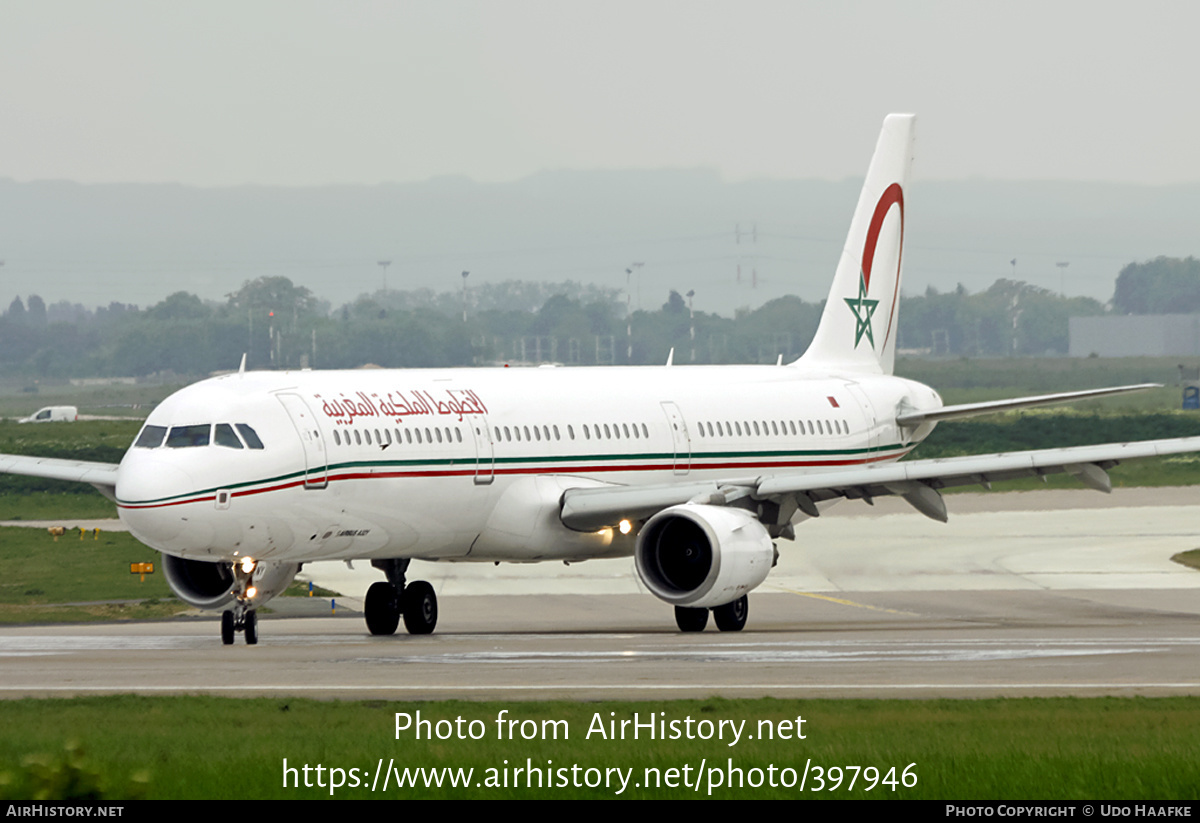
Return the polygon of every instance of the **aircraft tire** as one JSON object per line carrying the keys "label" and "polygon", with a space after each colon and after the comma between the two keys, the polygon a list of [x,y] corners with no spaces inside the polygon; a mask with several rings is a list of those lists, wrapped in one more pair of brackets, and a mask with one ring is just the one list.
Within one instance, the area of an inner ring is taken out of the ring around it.
{"label": "aircraft tire", "polygon": [[234,643],[235,631],[235,622],[232,610],[226,610],[222,613],[221,626],[221,634],[223,645],[231,645]]}
{"label": "aircraft tire", "polygon": [[438,613],[436,595],[431,585],[425,581],[414,581],[405,588],[403,600],[404,604],[404,621],[407,631],[411,634],[429,634],[433,632],[436,625]]}
{"label": "aircraft tire", "polygon": [[256,645],[258,641],[257,622],[256,610],[251,609],[246,612],[244,620],[244,631],[245,641],[247,645]]}
{"label": "aircraft tire", "polygon": [[731,602],[711,609],[717,626],[720,631],[741,631],[745,625],[748,617],[748,597],[745,595]]}
{"label": "aircraft tire", "polygon": [[365,602],[365,618],[368,629],[372,635],[394,635],[397,629],[400,617],[400,601],[395,588],[391,583],[380,581],[369,586]]}
{"label": "aircraft tire", "polygon": [[703,608],[696,608],[676,606],[675,611],[676,624],[681,632],[702,632],[707,625],[710,610]]}

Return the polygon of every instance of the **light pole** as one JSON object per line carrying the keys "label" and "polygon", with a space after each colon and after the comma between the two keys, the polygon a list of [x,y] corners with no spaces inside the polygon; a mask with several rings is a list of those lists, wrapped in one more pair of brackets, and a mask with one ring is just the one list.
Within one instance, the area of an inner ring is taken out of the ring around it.
{"label": "light pole", "polygon": [[392,260],[380,260],[378,263],[382,270],[382,292],[386,292],[387,288],[386,275],[387,269],[391,264]]}
{"label": "light pole", "polygon": [[1061,261],[1056,263],[1056,265],[1060,271],[1060,291],[1063,297],[1066,298],[1065,289],[1065,269],[1070,265],[1070,261]]}
{"label": "light pole", "polygon": [[627,363],[632,363],[632,301],[631,278],[634,270],[643,266],[642,262],[633,262],[626,268],[627,282]]}
{"label": "light pole", "polygon": [[467,283],[467,279],[469,275],[470,271],[462,271],[461,275],[463,280],[463,322],[466,323],[467,319],[467,306],[468,300]]}
{"label": "light pole", "polygon": [[694,290],[690,290],[687,294],[689,311],[690,327],[691,357],[691,362],[695,363],[696,356],[695,343],[694,312],[693,306]]}

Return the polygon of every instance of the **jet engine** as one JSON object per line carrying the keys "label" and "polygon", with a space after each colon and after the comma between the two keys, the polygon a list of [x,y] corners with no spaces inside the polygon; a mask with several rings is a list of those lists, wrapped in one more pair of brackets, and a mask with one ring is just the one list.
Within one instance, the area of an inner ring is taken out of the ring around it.
{"label": "jet engine", "polygon": [[636,567],[643,582],[656,597],[675,606],[710,608],[732,602],[762,584],[774,564],[776,553],[767,529],[750,513],[742,509],[696,504],[684,504],[667,508],[654,516],[640,529],[635,550]]}
{"label": "jet engine", "polygon": [[[234,599],[234,572],[229,562],[214,562],[186,559],[164,554],[162,566],[168,583],[177,596],[191,605],[206,609],[220,609]],[[252,580],[257,592],[254,598],[255,605],[261,605],[284,590],[290,583],[299,570],[299,565],[259,562],[254,570]]]}

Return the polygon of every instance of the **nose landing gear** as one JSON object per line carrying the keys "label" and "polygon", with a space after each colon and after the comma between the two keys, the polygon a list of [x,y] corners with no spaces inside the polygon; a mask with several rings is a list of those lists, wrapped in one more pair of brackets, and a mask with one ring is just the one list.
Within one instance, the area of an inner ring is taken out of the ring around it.
{"label": "nose landing gear", "polygon": [[257,618],[254,601],[257,592],[253,582],[254,573],[257,565],[252,558],[244,558],[233,565],[235,603],[233,609],[226,610],[222,613],[221,632],[223,645],[233,645],[236,632],[243,632],[247,645],[254,645],[258,643]]}

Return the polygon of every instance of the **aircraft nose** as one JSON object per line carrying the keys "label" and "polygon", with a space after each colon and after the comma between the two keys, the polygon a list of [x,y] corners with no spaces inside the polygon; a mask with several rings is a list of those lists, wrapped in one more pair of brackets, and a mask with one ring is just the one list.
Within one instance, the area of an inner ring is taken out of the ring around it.
{"label": "aircraft nose", "polygon": [[194,480],[187,472],[168,462],[152,459],[142,459],[131,465],[122,466],[116,488],[120,517],[138,539],[151,545],[162,545],[179,534],[185,523],[182,504],[197,490]]}

